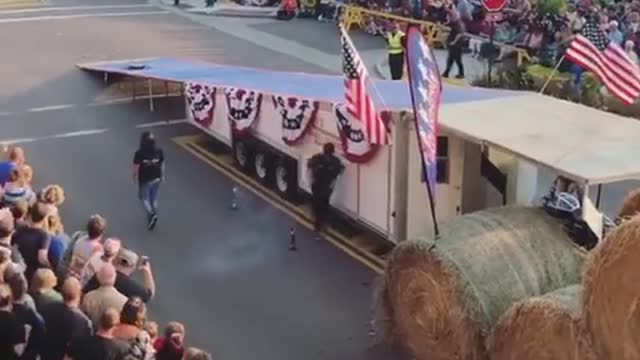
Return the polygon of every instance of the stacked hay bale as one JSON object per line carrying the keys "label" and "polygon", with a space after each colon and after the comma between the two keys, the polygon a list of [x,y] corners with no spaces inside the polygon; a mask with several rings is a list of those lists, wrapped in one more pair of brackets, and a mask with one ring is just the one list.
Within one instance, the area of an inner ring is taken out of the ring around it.
{"label": "stacked hay bale", "polygon": [[594,360],[596,357],[591,340],[582,320],[582,285],[572,285],[541,296],[525,299],[515,304],[504,314],[500,317],[487,341],[487,351],[491,360],[534,359],[539,360]]}
{"label": "stacked hay bale", "polygon": [[638,309],[640,300],[640,274],[638,268],[640,264],[639,258],[640,250],[640,216],[635,216],[616,227],[592,253],[587,263],[584,278],[584,316],[587,329],[591,332],[596,350],[602,359],[630,360],[640,359],[640,355],[637,330],[640,319],[640,309]]}
{"label": "stacked hay bale", "polygon": [[618,215],[618,220],[628,219],[640,213],[640,188],[639,188],[632,191],[626,196],[624,200],[620,211]]}
{"label": "stacked hay bale", "polygon": [[542,294],[579,282],[579,272],[585,253],[574,245],[556,221],[539,209],[518,207],[507,207],[480,211],[459,217],[444,226],[437,242],[427,238],[403,242],[392,253],[384,276],[383,289],[378,292],[380,298],[377,302],[380,307],[387,334],[414,354],[417,359],[442,360],[460,359],[473,360],[486,358],[484,340],[499,317],[514,303],[525,298]]}

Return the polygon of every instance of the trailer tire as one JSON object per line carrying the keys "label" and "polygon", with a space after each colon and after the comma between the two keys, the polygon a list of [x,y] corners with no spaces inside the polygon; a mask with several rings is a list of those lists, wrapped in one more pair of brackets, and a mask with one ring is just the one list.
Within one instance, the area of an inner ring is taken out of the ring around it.
{"label": "trailer tire", "polygon": [[298,193],[298,187],[296,163],[294,160],[286,158],[281,158],[276,162],[275,171],[275,190],[280,196],[290,201],[295,201]]}
{"label": "trailer tire", "polygon": [[241,140],[236,140],[234,144],[233,152],[233,156],[235,163],[239,169],[246,173],[250,173],[253,164],[251,147],[249,143],[245,141]]}
{"label": "trailer tire", "polygon": [[258,180],[265,185],[269,186],[272,181],[274,169],[272,164],[273,160],[273,157],[268,150],[259,148],[255,152],[253,159],[253,172]]}

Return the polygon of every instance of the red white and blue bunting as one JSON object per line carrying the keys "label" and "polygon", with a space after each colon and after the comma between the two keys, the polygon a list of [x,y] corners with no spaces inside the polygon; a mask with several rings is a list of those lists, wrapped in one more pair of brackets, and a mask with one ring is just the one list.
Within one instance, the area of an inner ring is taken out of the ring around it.
{"label": "red white and blue bunting", "polygon": [[273,96],[273,104],[276,111],[281,116],[282,136],[283,142],[290,146],[295,145],[301,141],[313,126],[319,109],[319,102],[306,99],[291,97]]}
{"label": "red white and blue bunting", "polygon": [[379,147],[368,142],[365,135],[363,127],[360,121],[354,118],[347,110],[344,104],[337,104],[333,107],[336,118],[336,122],[342,148],[346,159],[351,162],[358,163],[365,163],[371,160],[376,154]]}
{"label": "red white and blue bunting", "polygon": [[235,135],[240,136],[247,134],[251,129],[259,116],[262,98],[263,94],[242,89],[232,88],[225,88],[225,94],[228,110],[227,116]]}
{"label": "red white and blue bunting", "polygon": [[215,97],[216,95],[216,88],[211,86],[203,85],[195,83],[187,83],[185,87],[185,94],[192,117],[195,123],[209,130],[214,120],[214,113],[216,101]]}

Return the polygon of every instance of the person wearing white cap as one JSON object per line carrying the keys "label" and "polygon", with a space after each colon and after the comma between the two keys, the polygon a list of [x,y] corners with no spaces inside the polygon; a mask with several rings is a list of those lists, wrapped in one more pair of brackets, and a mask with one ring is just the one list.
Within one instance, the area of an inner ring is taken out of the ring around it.
{"label": "person wearing white cap", "polygon": [[624,39],[624,37],[622,33],[619,29],[619,25],[617,21],[613,20],[609,22],[608,31],[608,36],[609,40],[619,45],[623,45]]}
{"label": "person wearing white cap", "polygon": [[106,264],[112,264],[121,248],[121,241],[116,238],[107,238],[103,245],[103,250],[93,255],[85,265],[81,273],[80,279],[81,283],[84,287],[97,272]]}

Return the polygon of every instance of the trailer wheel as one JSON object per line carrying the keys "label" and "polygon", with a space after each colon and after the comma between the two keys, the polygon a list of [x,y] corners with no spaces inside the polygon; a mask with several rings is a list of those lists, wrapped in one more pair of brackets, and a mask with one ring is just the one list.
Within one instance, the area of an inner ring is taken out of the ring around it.
{"label": "trailer wheel", "polygon": [[273,170],[271,163],[272,158],[268,151],[259,148],[256,152],[253,158],[253,171],[258,180],[267,186],[271,180],[271,174]]}
{"label": "trailer wheel", "polygon": [[250,172],[251,166],[251,153],[249,145],[245,141],[237,140],[236,139],[234,147],[234,159],[236,164],[240,169],[246,173]]}
{"label": "trailer wheel", "polygon": [[290,201],[294,201],[298,192],[298,186],[296,168],[296,163],[293,159],[282,158],[277,163],[275,170],[275,189],[280,196]]}

